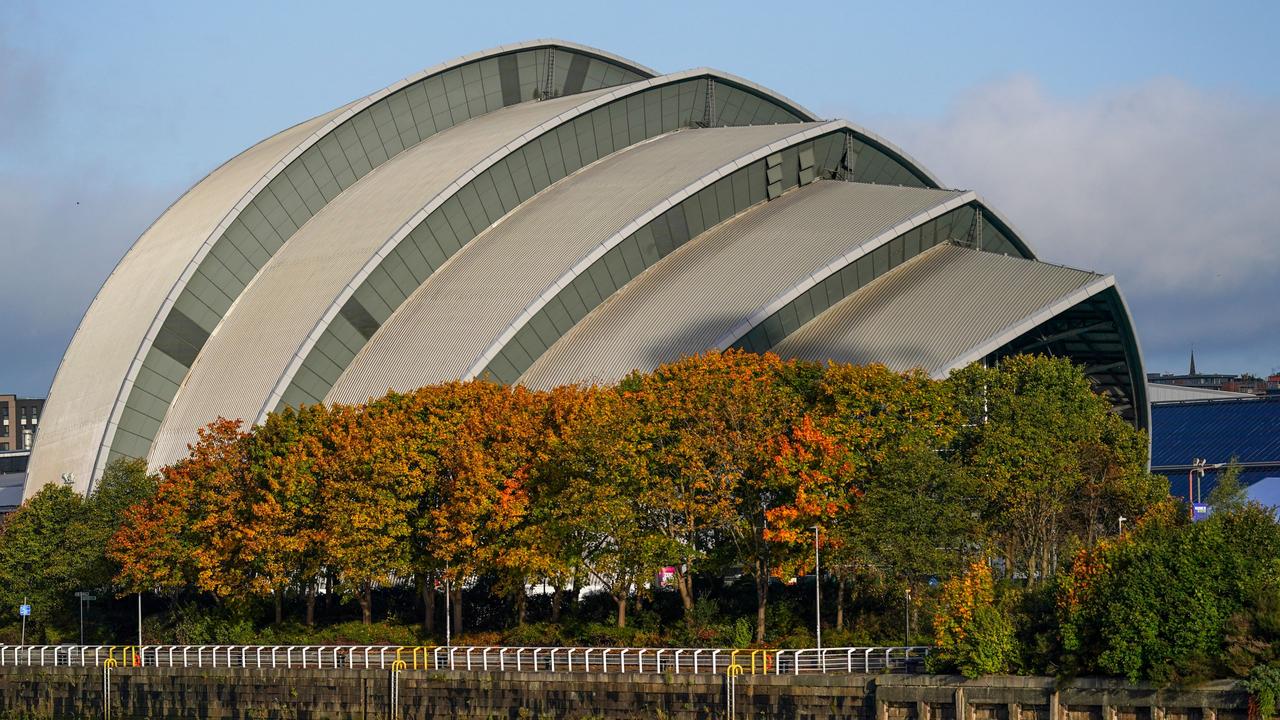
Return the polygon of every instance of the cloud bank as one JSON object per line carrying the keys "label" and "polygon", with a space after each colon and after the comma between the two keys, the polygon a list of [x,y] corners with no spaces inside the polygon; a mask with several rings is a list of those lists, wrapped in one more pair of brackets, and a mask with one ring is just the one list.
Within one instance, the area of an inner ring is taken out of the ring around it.
{"label": "cloud bank", "polygon": [[1010,218],[1042,259],[1116,275],[1134,314],[1149,371],[1184,370],[1189,349],[1194,345],[1201,370],[1268,372],[1280,364],[1280,233],[1276,230],[1280,202],[1280,104],[1206,92],[1169,79],[1079,100],[1054,98],[1032,78],[1013,78],[974,89],[952,104],[945,116],[930,121],[890,120],[880,123],[891,137],[952,186],[975,189]]}

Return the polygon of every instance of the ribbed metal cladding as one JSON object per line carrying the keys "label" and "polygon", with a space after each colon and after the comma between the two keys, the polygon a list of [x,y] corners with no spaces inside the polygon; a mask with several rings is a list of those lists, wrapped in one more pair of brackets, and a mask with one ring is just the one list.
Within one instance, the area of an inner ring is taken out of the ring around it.
{"label": "ribbed metal cladding", "polygon": [[634,369],[648,370],[679,357],[707,350],[742,320],[839,257],[885,233],[906,220],[959,196],[959,192],[830,181],[824,181],[791,191],[776,200],[759,205],[710,230],[657,263],[595,309],[541,356],[520,379],[520,383],[540,389],[575,382],[613,383]]}
{"label": "ribbed metal cladding", "polygon": [[267,263],[216,330],[216,342],[209,342],[190,372],[160,428],[151,454],[152,464],[161,465],[182,456],[196,429],[218,416],[253,419],[281,373],[334,298],[368,260],[401,225],[472,166],[537,125],[609,89],[536,103],[525,103],[484,115],[437,134],[399,155],[352,186],[321,210]]}
{"label": "ribbed metal cladding", "polygon": [[126,373],[167,295],[208,236],[254,183],[313,132],[343,111],[343,107],[288,129],[250,148],[219,167],[177,200],[134,244],[107,279],[84,316],[62,360],[43,414],[36,448],[31,458],[26,493],[29,497],[46,484],[60,481],[62,473],[73,473],[77,491],[87,491],[96,454]]}
{"label": "ribbed metal cladding", "polygon": [[772,349],[782,357],[860,364],[878,362],[898,370],[921,368],[934,376],[944,375],[957,360],[1000,337],[1003,332],[1105,278],[1096,274],[1055,265],[947,245],[930,249],[838,303],[790,335]]}
{"label": "ribbed metal cladding", "polygon": [[678,191],[740,157],[819,124],[688,130],[672,133],[618,152],[557,183],[477,238],[450,260],[449,264],[420,287],[364,347],[326,399],[339,402],[360,401],[383,394],[389,387],[403,390],[462,376],[530,303],[603,242]]}

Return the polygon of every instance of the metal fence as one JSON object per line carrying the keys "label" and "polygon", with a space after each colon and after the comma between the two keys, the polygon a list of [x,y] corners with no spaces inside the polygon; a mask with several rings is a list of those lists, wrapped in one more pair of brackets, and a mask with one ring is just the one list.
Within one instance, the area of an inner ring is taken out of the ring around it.
{"label": "metal fence", "polygon": [[292,646],[206,645],[198,646],[152,645],[142,646],[0,645],[0,666],[164,667],[257,668],[512,671],[560,672],[714,674],[733,671],[751,674],[791,674],[921,672],[928,647],[860,647],[778,650],[682,648],[599,648],[463,646]]}

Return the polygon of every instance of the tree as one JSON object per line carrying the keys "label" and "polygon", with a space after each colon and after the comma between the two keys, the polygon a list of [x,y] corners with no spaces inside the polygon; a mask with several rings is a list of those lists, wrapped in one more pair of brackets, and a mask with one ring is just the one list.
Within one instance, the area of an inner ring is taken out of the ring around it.
{"label": "tree", "polygon": [[372,403],[365,407],[335,405],[327,412],[323,429],[318,433],[314,468],[320,477],[318,497],[324,531],[322,544],[324,555],[344,587],[354,594],[361,607],[364,625],[372,622],[373,586],[390,583],[411,573],[409,542],[412,530],[411,520],[421,489],[410,475],[387,472],[385,462],[402,437],[399,425],[402,417],[393,401]]}
{"label": "tree", "polygon": [[645,527],[638,498],[647,474],[646,451],[635,418],[635,407],[610,388],[584,388],[572,387],[557,388],[548,395],[546,425],[550,438],[540,464],[524,542],[537,544],[550,558],[548,568],[557,585],[556,610],[561,586],[584,567],[616,602],[616,625],[625,628],[630,594],[663,565],[661,537]]}
{"label": "tree", "polygon": [[945,582],[935,620],[935,652],[928,657],[931,672],[957,671],[967,677],[1008,672],[1017,654],[1012,625],[994,604],[994,582],[990,567],[986,563],[978,562],[970,565],[966,573]]}
{"label": "tree", "polygon": [[263,425],[253,428],[244,454],[248,465],[243,474],[242,502],[248,511],[241,525],[227,530],[238,535],[242,553],[241,562],[253,567],[248,590],[258,595],[271,595],[274,600],[277,624],[282,621],[282,601],[287,587],[300,586],[305,598],[305,623],[313,625],[318,578],[324,570],[325,512],[322,499],[319,468],[320,436],[328,424],[328,409],[319,404],[269,413]]}
{"label": "tree", "polygon": [[735,546],[738,558],[755,578],[757,597],[757,642],[762,642],[771,568],[770,543],[765,537],[767,511],[791,500],[775,481],[785,476],[770,472],[778,438],[790,431],[804,412],[802,397],[784,379],[784,364],[775,354],[758,355],[733,350],[693,356],[658,368],[651,374],[633,378],[630,398],[638,404],[646,443],[651,449],[650,471],[639,499],[648,522],[665,538],[677,561],[676,578],[688,622],[694,601],[692,581],[695,564],[703,558],[717,531]]}
{"label": "tree", "polygon": [[1214,676],[1218,668],[1235,664],[1240,672],[1247,669],[1227,644],[1233,618],[1254,608],[1264,609],[1262,600],[1280,594],[1280,572],[1275,559],[1280,556],[1280,527],[1270,512],[1256,505],[1213,515],[1203,521],[1191,524],[1173,501],[1167,501],[1140,519],[1124,537],[1106,541],[1079,553],[1059,585],[1059,617],[1068,672],[1122,675],[1133,681],[1190,682]]}
{"label": "tree", "polygon": [[1238,480],[1242,469],[1235,457],[1216,477],[1216,483],[1206,499],[1211,510],[1216,513],[1231,512],[1243,509],[1248,503],[1248,496],[1246,490]]}
{"label": "tree", "polygon": [[225,596],[234,594],[240,585],[219,574],[219,570],[233,567],[234,561],[227,556],[228,547],[221,539],[236,499],[234,491],[240,484],[231,482],[227,476],[242,464],[245,433],[240,430],[240,422],[220,418],[198,431],[198,441],[190,446],[188,456],[161,470],[161,479],[152,498],[129,508],[124,514],[125,519],[111,539],[108,556],[121,566],[117,579],[121,594],[151,590],[174,592],[192,585]]}
{"label": "tree", "polygon": [[13,608],[25,601],[33,607],[32,619],[42,630],[68,611],[74,591],[82,590],[80,573],[85,566],[84,546],[70,530],[84,511],[84,499],[69,487],[62,485],[47,485],[6,518],[0,532],[0,603],[7,608]]}
{"label": "tree", "polygon": [[1048,580],[1075,548],[1089,545],[1111,532],[1118,516],[1137,517],[1167,494],[1167,481],[1146,472],[1147,437],[1113,412],[1107,399],[1094,393],[1082,367],[1073,365],[1069,359],[1038,356],[1013,356],[990,368],[974,364],[955,373],[946,382],[965,418],[956,445],[956,456],[979,507],[992,552],[1003,560],[1006,574],[1034,583]]}
{"label": "tree", "polygon": [[924,577],[949,573],[962,563],[972,535],[972,513],[950,465],[941,457],[955,437],[961,420],[948,389],[919,370],[897,373],[882,365],[830,365],[815,386],[815,412],[820,428],[844,450],[848,476],[856,477],[862,497],[823,522],[829,540],[828,565],[838,579],[836,603],[837,625],[843,626],[845,588],[851,578],[871,578],[876,582],[912,586]]}

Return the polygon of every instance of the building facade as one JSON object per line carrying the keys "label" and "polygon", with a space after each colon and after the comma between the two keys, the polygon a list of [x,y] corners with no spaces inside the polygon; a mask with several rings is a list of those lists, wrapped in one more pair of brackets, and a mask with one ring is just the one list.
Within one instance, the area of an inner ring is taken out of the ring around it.
{"label": "building facade", "polygon": [[542,40],[498,48],[444,63],[273,136],[228,161],[176,201],[131,248],[90,306],[57,371],[26,493],[67,476],[81,492],[117,457],[144,457],[155,468],[181,458],[199,427],[220,416],[256,423],[283,405],[357,401],[444,380],[482,378],[543,388],[562,383],[606,383],[691,353],[736,347],[822,361],[882,362],[899,369],[920,367],[939,377],[968,363],[1026,351],[1072,356],[1127,420],[1148,427],[1145,373],[1129,314],[1113,276],[1043,263],[1011,223],[973,191],[952,189],[891,142],[849,121],[819,119],[798,103],[740,77],[707,67],[664,74],[610,53],[564,41]]}
{"label": "building facade", "polygon": [[31,450],[34,443],[45,403],[45,399],[21,398],[15,395],[0,394],[0,452]]}

